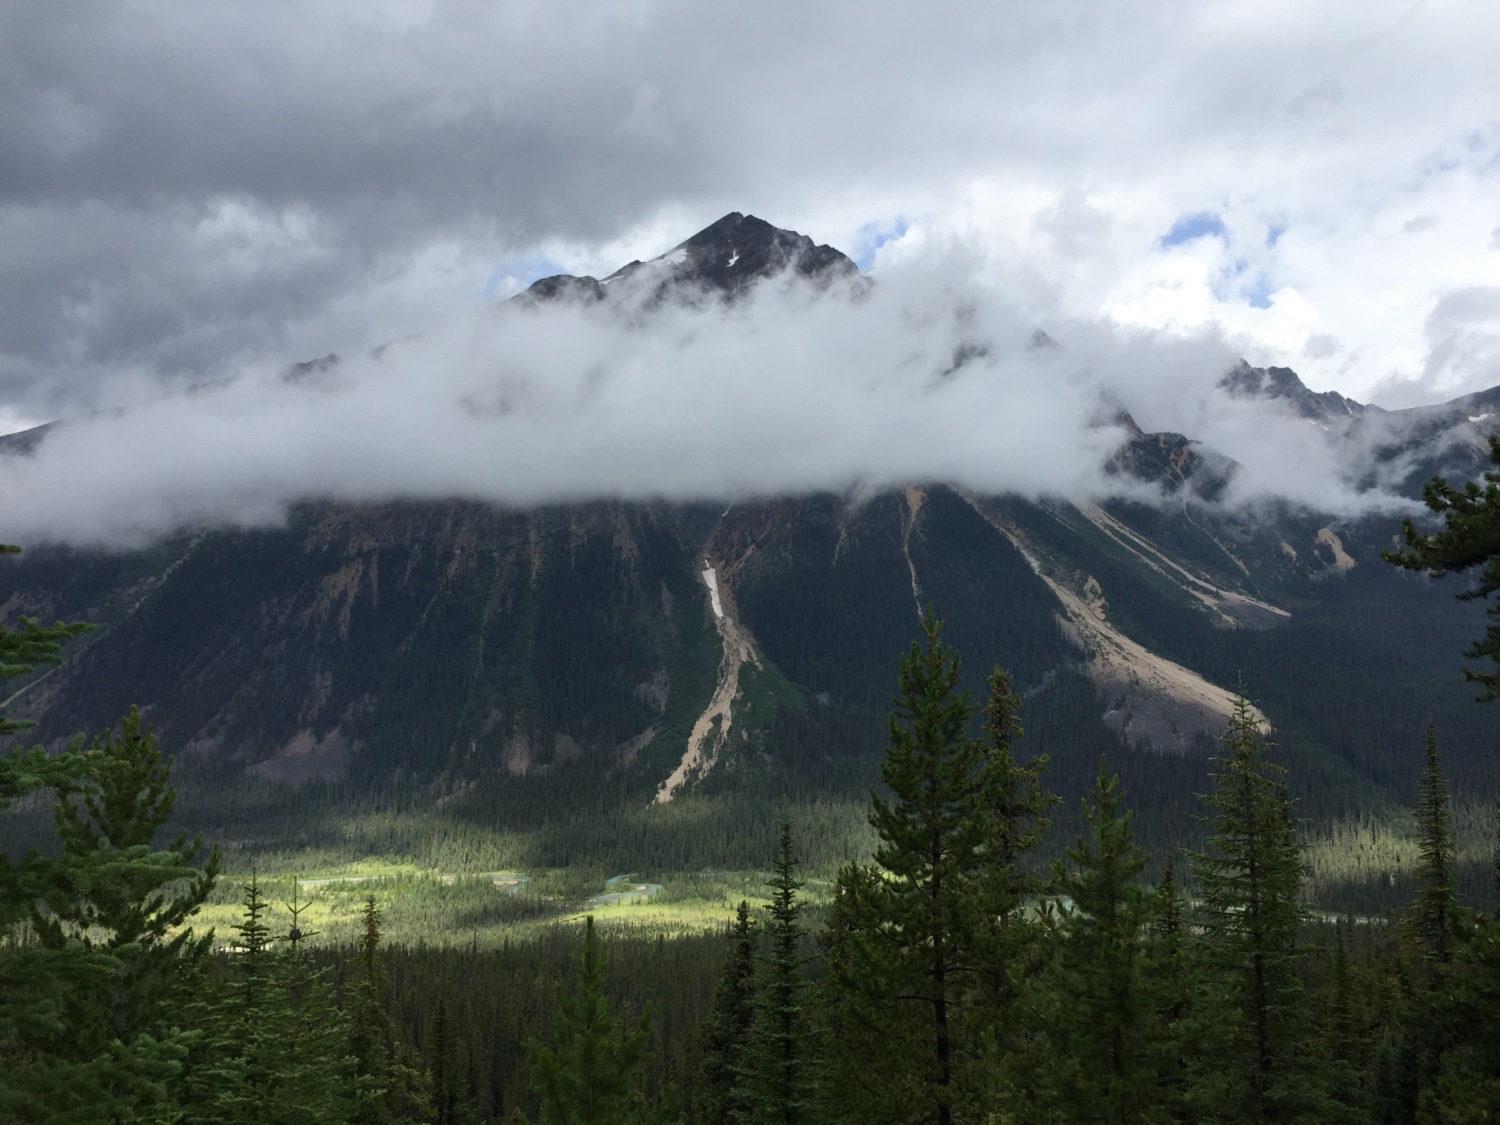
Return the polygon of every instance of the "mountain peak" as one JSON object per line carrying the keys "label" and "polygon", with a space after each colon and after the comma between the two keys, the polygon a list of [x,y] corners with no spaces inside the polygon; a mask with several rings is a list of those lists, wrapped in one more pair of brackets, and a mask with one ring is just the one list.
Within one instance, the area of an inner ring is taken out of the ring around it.
{"label": "mountain peak", "polygon": [[540,279],[527,290],[526,297],[544,300],[570,295],[602,300],[611,284],[630,278],[654,281],[656,297],[664,296],[669,290],[692,288],[719,292],[730,297],[741,294],[757,281],[791,270],[815,284],[826,285],[837,279],[859,277],[858,267],[845,254],[827,244],[817,244],[806,235],[777,227],[755,216],[732,211],[655,259],[632,261],[601,280],[561,275]]}
{"label": "mountain peak", "polygon": [[1242,360],[1220,380],[1219,385],[1235,398],[1246,399],[1254,398],[1285,401],[1302,417],[1321,425],[1334,421],[1340,421],[1365,413],[1367,406],[1333,391],[1315,392],[1306,386],[1292,369],[1283,367],[1257,368]]}
{"label": "mountain peak", "polygon": [[811,238],[794,231],[778,228],[755,216],[731,212],[681,243],[667,257],[682,252],[686,254],[686,262],[698,280],[727,289],[742,289],[754,280],[792,269],[805,278],[818,279],[857,275],[858,270],[852,260],[831,246],[815,244]]}

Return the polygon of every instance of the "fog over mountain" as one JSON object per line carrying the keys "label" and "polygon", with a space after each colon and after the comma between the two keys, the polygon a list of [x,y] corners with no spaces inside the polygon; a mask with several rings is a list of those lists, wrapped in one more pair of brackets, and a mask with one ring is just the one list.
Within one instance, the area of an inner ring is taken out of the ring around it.
{"label": "fog over mountain", "polygon": [[133,545],[190,525],[278,523],[296,500],[470,497],[510,506],[595,499],[738,500],[825,491],[861,496],[889,486],[942,481],[984,492],[1085,499],[1117,495],[1156,498],[1155,488],[1105,467],[1129,435],[1122,408],[1145,430],[1183,433],[1242,465],[1222,502],[1241,505],[1272,495],[1334,513],[1397,507],[1403,502],[1379,488],[1354,489],[1362,468],[1346,466],[1322,430],[1274,399],[1232,396],[1219,382],[1238,357],[1224,344],[1060,318],[1041,301],[1023,302],[985,282],[986,262],[957,245],[908,258],[871,283],[833,250],[821,248],[839,268],[810,278],[791,268],[730,291],[741,252],[729,240],[700,251],[718,262],[712,284],[699,277],[680,249],[600,284],[542,283],[538,292],[472,312],[365,354],[240,376],[73,420],[52,429],[29,455],[0,458],[0,526],[20,540]]}

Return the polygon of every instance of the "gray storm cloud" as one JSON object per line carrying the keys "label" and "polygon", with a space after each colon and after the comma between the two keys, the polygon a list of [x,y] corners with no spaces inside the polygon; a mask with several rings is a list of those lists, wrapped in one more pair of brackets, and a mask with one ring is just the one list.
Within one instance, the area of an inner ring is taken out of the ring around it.
{"label": "gray storm cloud", "polygon": [[788,277],[771,279],[731,306],[708,300],[649,308],[629,292],[599,304],[509,302],[453,318],[437,329],[296,377],[266,371],[157,397],[59,425],[30,456],[0,457],[0,527],[9,541],[134,545],[186,527],[275,524],[297,500],[471,497],[509,506],[612,498],[725,501],[826,490],[857,496],[892,485],[947,480],[979,491],[1074,497],[1150,493],[1103,467],[1128,434],[1112,420],[1112,402],[1124,403],[1146,428],[1187,433],[1243,463],[1233,503],[1273,494],[1335,512],[1391,504],[1387,495],[1355,495],[1332,447],[1314,429],[1267,404],[1230,399],[1216,384],[1235,357],[1220,341],[1124,333],[1101,322],[1047,322],[1054,344],[1037,344],[1039,307],[984,286],[982,263],[965,254],[935,253],[892,270],[874,287],[839,283],[826,293]]}
{"label": "gray storm cloud", "polygon": [[[1216,329],[1256,363],[1297,363],[1311,385],[1394,403],[1454,395],[1492,382],[1494,350],[1443,303],[1448,292],[1500,286],[1500,251],[1493,246],[1500,7],[1488,0],[1436,4],[1153,0],[1109,6],[1083,1],[955,0],[930,8],[895,2],[600,0],[579,6],[458,0],[309,0],[293,5],[146,0],[124,4],[8,4],[0,8],[0,424],[77,414],[131,398],[120,373],[186,384],[333,350],[356,351],[475,303],[494,276],[528,280],[538,258],[596,274],[655,252],[729,209],[749,210],[853,251],[875,227],[962,235],[994,256],[1026,261],[1069,295],[1069,317]],[[1221,219],[1221,235],[1170,248],[1160,240],[1183,217],[1209,212]]]}

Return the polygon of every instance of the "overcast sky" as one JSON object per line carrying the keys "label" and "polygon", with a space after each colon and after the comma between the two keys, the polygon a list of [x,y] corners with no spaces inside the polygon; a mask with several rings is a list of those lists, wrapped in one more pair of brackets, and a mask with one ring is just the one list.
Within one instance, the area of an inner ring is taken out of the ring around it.
{"label": "overcast sky", "polygon": [[472,315],[547,272],[607,273],[632,258],[655,256],[731,209],[753,213],[843,249],[879,280],[962,257],[964,277],[1019,316],[1128,334],[1149,329],[1159,345],[1294,367],[1311,386],[1393,406],[1433,401],[1500,382],[1500,5],[1490,1],[1226,0],[862,3],[697,0],[221,3],[9,3],[0,12],[0,428],[159,398],[163,388],[267,371],[333,350],[344,355]]}

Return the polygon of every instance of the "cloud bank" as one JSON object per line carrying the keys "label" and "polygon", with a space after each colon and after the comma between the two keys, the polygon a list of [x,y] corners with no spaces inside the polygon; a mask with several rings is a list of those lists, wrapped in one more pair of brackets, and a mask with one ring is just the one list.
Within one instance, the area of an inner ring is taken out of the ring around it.
{"label": "cloud bank", "polygon": [[713,300],[651,306],[649,269],[615,286],[602,304],[509,302],[470,311],[429,332],[324,367],[261,372],[164,395],[60,425],[28,456],[0,456],[0,526],[9,540],[132,546],[186,527],[275,524],[297,500],[472,497],[512,507],[611,498],[726,501],[827,490],[857,496],[894,485],[948,480],[979,491],[1078,497],[1149,491],[1103,467],[1128,434],[1114,419],[1123,402],[1146,429],[1185,432],[1244,463],[1233,503],[1273,493],[1336,511],[1391,503],[1389,497],[1355,494],[1321,433],[1266,403],[1231,400],[1216,383],[1236,357],[1214,336],[1183,338],[1061,318],[1040,299],[1022,302],[984,282],[991,268],[964,248],[907,257],[873,286],[839,281],[826,293],[788,275],[768,280],[732,306]]}
{"label": "cloud bank", "polygon": [[926,9],[890,2],[617,0],[575,6],[465,0],[316,0],[290,5],[142,2],[104,5],[11,4],[0,11],[0,423],[15,426],[134,400],[142,380],[188,385],[332,351],[353,352],[505,294],[551,264],[595,275],[656,252],[728,210],[751,211],[859,254],[878,273],[932,241],[963,240],[1012,278],[1051,289],[1069,317],[1180,333],[1215,332],[1254,363],[1295,366],[1312,386],[1401,406],[1500,383],[1500,243],[1497,199],[1500,7],[1488,0],[1424,4],[1400,0],[1149,0],[1128,4],[959,0]]}

